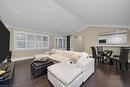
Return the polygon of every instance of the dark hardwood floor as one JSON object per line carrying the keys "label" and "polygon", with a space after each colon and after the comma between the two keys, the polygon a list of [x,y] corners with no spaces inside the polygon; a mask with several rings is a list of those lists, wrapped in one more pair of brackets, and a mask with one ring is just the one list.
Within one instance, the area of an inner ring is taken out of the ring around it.
{"label": "dark hardwood floor", "polygon": [[[98,64],[96,64],[96,69],[94,74],[84,83],[83,83],[81,87],[130,87],[130,70],[128,71],[121,71],[118,69],[116,69],[114,65]],[[30,66],[31,60],[28,60],[24,61],[20,61],[15,63],[15,68],[14,83],[14,87],[53,87],[49,81],[47,80],[47,76],[45,75],[41,76],[37,78],[35,78],[31,75],[30,70]]]}

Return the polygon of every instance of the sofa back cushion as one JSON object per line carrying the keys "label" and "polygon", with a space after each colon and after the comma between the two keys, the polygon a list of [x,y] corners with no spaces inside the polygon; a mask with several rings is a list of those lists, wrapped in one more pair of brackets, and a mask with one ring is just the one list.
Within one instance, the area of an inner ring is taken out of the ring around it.
{"label": "sofa back cushion", "polygon": [[64,51],[63,54],[63,56],[70,58],[72,57],[73,51]]}
{"label": "sofa back cushion", "polygon": [[34,55],[34,59],[38,59],[36,60],[45,58],[49,57],[49,55],[43,54],[36,54],[38,55]]}
{"label": "sofa back cushion", "polygon": [[81,58],[88,58],[89,55],[87,54],[89,53],[83,52],[81,54]]}
{"label": "sofa back cushion", "polygon": [[52,49],[51,52],[53,54],[55,54],[56,49]]}
{"label": "sofa back cushion", "polygon": [[55,54],[66,57],[69,59],[76,59],[77,60],[81,58],[87,58],[88,54],[85,52],[80,52],[70,51],[66,51],[53,49],[52,52],[54,51]]}
{"label": "sofa back cushion", "polygon": [[76,59],[79,59],[81,57],[81,53],[79,52],[73,52],[72,57]]}
{"label": "sofa back cushion", "polygon": [[63,54],[64,54],[62,50],[55,50],[55,54],[57,54],[63,56]]}

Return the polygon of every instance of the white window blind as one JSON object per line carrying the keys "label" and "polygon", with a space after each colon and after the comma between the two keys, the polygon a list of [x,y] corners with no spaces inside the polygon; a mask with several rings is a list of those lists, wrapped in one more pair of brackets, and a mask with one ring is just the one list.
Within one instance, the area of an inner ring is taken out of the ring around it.
{"label": "white window blind", "polygon": [[49,48],[49,35],[34,33],[20,31],[15,31],[14,34],[14,42],[15,40],[14,45],[15,48],[13,49],[17,50],[21,50],[34,49],[40,49]]}
{"label": "white window blind", "polygon": [[49,44],[48,45],[49,39],[47,36],[43,36],[43,46],[44,48],[48,48]]}
{"label": "white window blind", "polygon": [[55,37],[54,43],[56,44],[54,44],[56,49],[65,49],[66,47],[66,39],[62,37]]}
{"label": "white window blind", "polygon": [[27,32],[27,48],[35,48],[35,35],[31,34],[28,34]]}
{"label": "white window blind", "polygon": [[42,36],[40,35],[36,35],[36,48],[42,48]]}
{"label": "white window blind", "polygon": [[70,39],[70,49],[73,49],[74,45],[74,43],[73,39]]}
{"label": "white window blind", "polygon": [[17,32],[16,35],[16,41],[17,39],[16,47],[19,48],[26,48],[26,34],[25,33],[21,33]]}

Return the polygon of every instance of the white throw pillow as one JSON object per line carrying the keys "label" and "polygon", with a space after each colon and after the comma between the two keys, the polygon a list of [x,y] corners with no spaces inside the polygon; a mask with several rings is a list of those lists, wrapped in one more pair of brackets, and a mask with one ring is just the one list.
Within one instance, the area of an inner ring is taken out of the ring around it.
{"label": "white throw pillow", "polygon": [[73,52],[72,57],[76,59],[79,59],[81,57],[81,53],[79,52]]}
{"label": "white throw pillow", "polygon": [[81,58],[88,58],[89,55],[87,54],[89,53],[83,52],[81,54]]}
{"label": "white throw pillow", "polygon": [[40,60],[44,58],[49,58],[49,55],[43,54],[36,54],[38,55],[34,55],[34,60]]}
{"label": "white throw pillow", "polygon": [[53,54],[55,54],[55,50],[57,49],[52,49],[51,52]]}
{"label": "white throw pillow", "polygon": [[73,53],[73,51],[64,51],[63,53],[65,54],[62,54],[66,57],[71,58]]}

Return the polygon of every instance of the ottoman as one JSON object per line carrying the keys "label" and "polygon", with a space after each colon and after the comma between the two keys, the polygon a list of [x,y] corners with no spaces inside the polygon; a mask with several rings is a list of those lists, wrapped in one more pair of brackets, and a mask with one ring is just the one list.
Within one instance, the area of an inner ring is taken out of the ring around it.
{"label": "ottoman", "polygon": [[71,64],[57,63],[59,64],[50,65],[52,66],[47,67],[48,71],[47,72],[48,76],[48,80],[51,82],[54,87],[79,87],[82,83],[82,70],[79,68],[77,68]]}
{"label": "ottoman", "polygon": [[39,76],[47,73],[47,67],[54,64],[52,60],[50,59],[49,61],[41,63],[36,62],[32,61],[31,65],[30,63],[31,71],[31,72],[34,77],[38,77]]}

